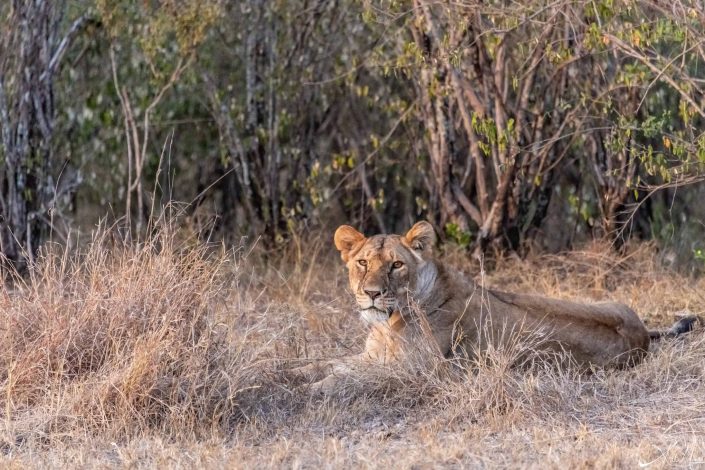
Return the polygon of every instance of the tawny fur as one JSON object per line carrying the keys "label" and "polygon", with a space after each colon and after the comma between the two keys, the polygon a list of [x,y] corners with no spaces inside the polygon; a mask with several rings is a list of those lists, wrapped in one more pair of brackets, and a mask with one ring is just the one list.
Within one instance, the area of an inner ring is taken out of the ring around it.
{"label": "tawny fur", "polygon": [[658,333],[649,331],[633,310],[623,304],[612,302],[580,303],[532,295],[509,293],[486,289],[435,259],[432,253],[435,237],[432,226],[426,222],[418,222],[406,235],[380,235],[366,237],[350,226],[341,226],[335,233],[335,243],[349,272],[350,287],[355,295],[362,319],[371,325],[363,354],[297,369],[300,373],[315,382],[313,388],[324,391],[332,389],[340,376],[354,372],[355,367],[368,361],[387,363],[401,359],[414,331],[409,320],[419,310],[423,312],[441,353],[447,356],[459,350],[472,355],[486,347],[488,341],[504,341],[513,333],[521,335],[530,332],[539,337],[542,348],[569,353],[575,363],[583,366],[620,367],[638,363],[648,351],[651,336],[657,337]]}

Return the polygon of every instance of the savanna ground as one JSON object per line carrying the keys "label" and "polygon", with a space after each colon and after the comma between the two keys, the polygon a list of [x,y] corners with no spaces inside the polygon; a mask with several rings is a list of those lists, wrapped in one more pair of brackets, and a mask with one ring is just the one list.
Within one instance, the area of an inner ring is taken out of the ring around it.
{"label": "savanna ground", "polygon": [[[522,346],[489,352],[474,364],[456,365],[431,357],[422,368],[411,364],[397,370],[376,369],[342,385],[336,394],[324,398],[292,386],[285,369],[316,358],[340,356],[361,350],[365,331],[354,310],[344,270],[327,232],[272,255],[259,247],[208,246],[165,228],[145,242],[123,242],[116,229],[102,229],[78,254],[50,248],[24,278],[9,280],[0,297],[0,377],[3,417],[0,426],[0,467],[167,467],[171,468],[348,467],[432,468],[437,467],[673,468],[705,466],[705,335],[699,332],[658,345],[644,363],[632,369],[585,374],[540,363],[512,367]],[[650,326],[668,326],[684,308],[697,313],[705,311],[705,280],[688,278],[664,268],[655,246],[640,243],[617,255],[605,245],[596,243],[563,255],[533,255],[522,261],[511,257],[487,262],[484,269],[466,254],[450,247],[441,257],[488,286],[582,300],[612,299],[631,305]]]}

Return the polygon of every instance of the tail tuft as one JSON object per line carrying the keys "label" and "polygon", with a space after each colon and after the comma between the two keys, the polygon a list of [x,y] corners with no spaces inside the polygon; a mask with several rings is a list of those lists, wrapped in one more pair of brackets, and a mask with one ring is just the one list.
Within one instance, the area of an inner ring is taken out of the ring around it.
{"label": "tail tuft", "polygon": [[671,327],[670,332],[673,336],[676,336],[692,331],[697,324],[702,324],[702,320],[698,316],[694,315],[689,315],[684,317],[679,320]]}
{"label": "tail tuft", "polygon": [[687,315],[678,320],[672,327],[664,331],[650,331],[649,335],[651,339],[669,338],[673,338],[689,332],[693,330],[697,324],[703,324],[703,320],[699,317],[695,315]]}

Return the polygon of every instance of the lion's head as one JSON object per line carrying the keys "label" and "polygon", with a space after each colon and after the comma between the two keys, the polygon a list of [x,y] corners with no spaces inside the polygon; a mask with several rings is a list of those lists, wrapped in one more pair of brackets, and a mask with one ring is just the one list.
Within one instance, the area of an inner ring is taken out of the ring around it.
{"label": "lion's head", "polygon": [[435,233],[429,222],[418,222],[404,235],[376,235],[368,238],[351,226],[343,225],[337,229],[334,238],[335,244],[348,268],[350,286],[354,293],[363,320],[369,323],[386,322],[393,311],[408,305],[409,300],[423,301],[430,293],[436,278],[437,273],[435,264],[431,262]]}

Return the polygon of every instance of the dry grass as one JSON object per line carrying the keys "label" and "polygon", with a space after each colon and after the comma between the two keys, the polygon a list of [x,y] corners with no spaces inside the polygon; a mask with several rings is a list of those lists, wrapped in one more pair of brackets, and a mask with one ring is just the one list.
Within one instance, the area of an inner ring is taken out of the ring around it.
{"label": "dry grass", "polygon": [[[597,371],[590,375],[540,362],[513,368],[525,344],[504,351],[490,351],[477,363],[454,365],[433,356],[397,369],[374,368],[340,387],[339,393],[322,399],[290,386],[285,369],[317,358],[341,356],[361,350],[365,332],[354,314],[342,267],[328,245],[294,246],[290,253],[276,257],[185,242],[166,229],[144,243],[126,244],[105,229],[80,253],[50,252],[40,259],[28,278],[9,283],[0,296],[0,394],[4,399],[0,433],[0,466],[150,467],[393,467],[481,466],[667,468],[705,466],[705,335],[697,334],[659,346],[643,365],[624,371]],[[491,286],[585,300],[610,298],[632,305],[651,325],[670,325],[674,312],[686,308],[699,313],[705,310],[704,281],[685,278],[659,268],[652,246],[638,245],[625,256],[613,256],[601,245],[563,255],[501,260],[487,274],[458,253],[447,253],[445,259]]]}

